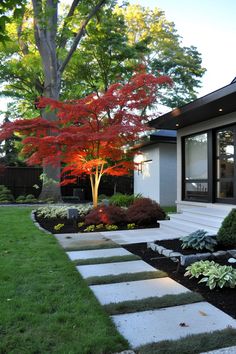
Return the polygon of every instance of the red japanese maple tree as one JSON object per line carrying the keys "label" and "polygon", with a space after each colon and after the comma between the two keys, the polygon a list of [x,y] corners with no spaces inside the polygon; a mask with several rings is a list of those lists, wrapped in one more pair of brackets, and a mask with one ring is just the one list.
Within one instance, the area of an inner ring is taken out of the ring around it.
{"label": "red japanese maple tree", "polygon": [[30,120],[21,119],[11,123],[3,124],[0,128],[0,141],[17,132],[24,137],[22,141],[23,145],[22,153],[27,157],[27,163],[31,165],[46,164],[57,165],[61,163],[65,166],[62,171],[63,179],[62,184],[75,183],[76,176],[89,175],[92,189],[93,205],[97,207],[99,183],[103,175],[112,175],[121,176],[129,173],[134,167],[131,150],[125,151],[124,147],[137,139],[141,133],[148,129],[147,123],[149,118],[146,113],[146,108],[155,102],[158,96],[158,86],[165,84],[171,84],[171,80],[165,76],[155,77],[150,74],[139,72],[134,75],[127,84],[114,84],[105,92],[98,95],[92,94],[82,99],[66,102],[62,102],[46,98],[41,98],[38,103],[39,109],[46,106],[57,112],[57,120],[50,122],[40,117]]}

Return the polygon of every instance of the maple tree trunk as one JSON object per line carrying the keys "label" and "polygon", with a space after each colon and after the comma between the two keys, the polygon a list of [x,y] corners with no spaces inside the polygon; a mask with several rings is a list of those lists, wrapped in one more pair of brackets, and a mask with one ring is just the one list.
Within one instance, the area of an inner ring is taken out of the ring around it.
{"label": "maple tree trunk", "polygon": [[102,176],[101,172],[99,172],[99,168],[97,167],[94,175],[91,174],[90,176],[90,180],[92,192],[93,205],[95,209],[98,205],[98,194],[100,181]]}

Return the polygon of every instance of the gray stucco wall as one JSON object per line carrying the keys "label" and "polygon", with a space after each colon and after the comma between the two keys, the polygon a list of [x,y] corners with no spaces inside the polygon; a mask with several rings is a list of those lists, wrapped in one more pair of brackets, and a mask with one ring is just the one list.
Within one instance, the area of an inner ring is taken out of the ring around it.
{"label": "gray stucco wall", "polygon": [[177,181],[176,179],[177,171],[176,144],[169,144],[165,143],[165,144],[159,144],[160,152],[160,205],[165,206],[175,205],[176,200],[177,196]]}

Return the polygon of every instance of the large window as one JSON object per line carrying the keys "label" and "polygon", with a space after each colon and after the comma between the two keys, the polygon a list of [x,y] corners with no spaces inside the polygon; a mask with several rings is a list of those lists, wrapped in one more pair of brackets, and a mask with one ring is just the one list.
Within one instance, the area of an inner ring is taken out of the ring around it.
{"label": "large window", "polygon": [[184,138],[184,149],[185,153],[184,170],[184,199],[189,200],[203,201],[207,201],[208,197],[208,133],[202,133],[201,134],[188,137]]}
{"label": "large window", "polygon": [[235,169],[234,165],[235,153],[234,145],[235,147],[235,128],[233,127],[221,129],[216,132],[216,193],[216,199],[230,199],[234,198],[235,192],[234,183]]}

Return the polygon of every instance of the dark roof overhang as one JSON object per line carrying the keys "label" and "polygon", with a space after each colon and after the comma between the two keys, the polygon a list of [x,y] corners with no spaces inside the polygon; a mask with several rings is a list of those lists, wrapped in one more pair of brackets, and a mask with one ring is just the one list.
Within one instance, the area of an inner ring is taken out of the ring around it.
{"label": "dark roof overhang", "polygon": [[150,122],[149,121],[150,126],[160,129],[178,130],[179,129],[220,116],[236,111],[236,82],[234,82],[222,88],[198,99],[179,108],[174,109],[170,112],[163,115]]}
{"label": "dark roof overhang", "polygon": [[176,132],[168,130],[157,130],[146,136],[141,138],[140,140],[135,142],[132,147],[134,149],[138,149],[145,146],[148,146],[159,143],[169,143],[176,144]]}

